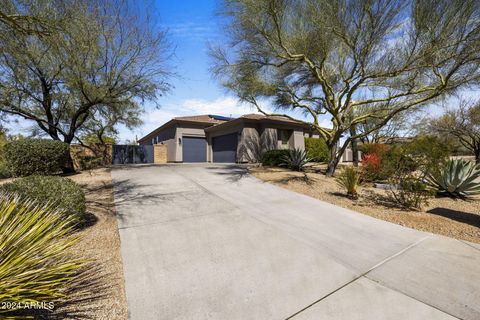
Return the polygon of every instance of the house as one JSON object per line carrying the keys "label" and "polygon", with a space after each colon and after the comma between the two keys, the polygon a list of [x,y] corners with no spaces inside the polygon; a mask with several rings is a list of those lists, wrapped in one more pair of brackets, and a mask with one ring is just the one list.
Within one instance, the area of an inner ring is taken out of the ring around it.
{"label": "house", "polygon": [[163,144],[167,146],[167,162],[223,162],[228,163],[257,162],[264,150],[277,149],[304,149],[304,136],[311,136],[311,129],[309,125],[283,117],[275,116],[268,116],[257,114],[249,114],[236,118],[232,118],[214,115],[205,115],[178,117],[174,118],[137,141],[142,145]]}

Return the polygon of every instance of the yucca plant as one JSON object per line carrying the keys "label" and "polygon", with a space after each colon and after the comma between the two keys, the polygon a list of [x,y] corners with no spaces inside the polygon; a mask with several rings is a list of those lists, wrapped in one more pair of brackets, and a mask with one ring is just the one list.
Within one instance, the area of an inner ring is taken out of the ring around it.
{"label": "yucca plant", "polygon": [[460,159],[453,160],[449,160],[445,165],[429,174],[427,177],[427,182],[432,186],[438,189],[438,193],[447,195],[453,197],[463,198],[475,195],[480,193],[480,185],[479,181],[480,177],[480,166],[472,162]]}
{"label": "yucca plant", "polygon": [[[45,303],[58,301],[65,298],[66,293],[74,284],[80,272],[88,263],[72,252],[71,248],[77,241],[78,236],[73,232],[74,225],[72,216],[65,215],[53,209],[49,205],[43,206],[39,205],[35,202],[23,200],[8,194],[0,194],[0,300],[4,303]],[[8,313],[11,319],[15,310],[0,309],[0,317]],[[27,311],[23,310],[22,315]]]}
{"label": "yucca plant", "polygon": [[288,150],[288,153],[282,157],[282,165],[287,167],[292,170],[297,171],[302,171],[304,167],[310,160],[310,159],[305,151],[306,150],[298,149],[290,149],[292,150]]}
{"label": "yucca plant", "polygon": [[352,199],[358,199],[358,194],[357,190],[360,184],[360,175],[356,168],[352,167],[347,167],[341,171],[339,175],[335,179],[338,185],[345,189],[346,189],[348,197]]}

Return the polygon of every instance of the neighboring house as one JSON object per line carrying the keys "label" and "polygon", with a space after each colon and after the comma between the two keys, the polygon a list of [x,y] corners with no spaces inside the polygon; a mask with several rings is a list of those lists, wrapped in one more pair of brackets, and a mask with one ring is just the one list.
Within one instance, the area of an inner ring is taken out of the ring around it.
{"label": "neighboring house", "polygon": [[214,115],[187,116],[174,118],[139,140],[140,145],[163,144],[167,146],[167,162],[224,162],[228,163],[241,162],[255,162],[259,160],[260,156],[265,150],[276,149],[304,149],[304,136],[311,136],[311,130],[309,125],[283,117],[269,116],[257,114],[249,114],[236,118],[231,118]]}

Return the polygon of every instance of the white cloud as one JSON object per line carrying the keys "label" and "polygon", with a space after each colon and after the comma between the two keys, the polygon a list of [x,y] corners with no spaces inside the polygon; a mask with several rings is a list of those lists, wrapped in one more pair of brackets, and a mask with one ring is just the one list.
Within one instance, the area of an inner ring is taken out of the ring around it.
{"label": "white cloud", "polygon": [[194,114],[214,114],[234,117],[239,116],[243,114],[256,112],[253,106],[248,104],[239,102],[236,98],[232,97],[225,97],[223,98],[219,98],[212,101],[205,100],[201,99],[189,99],[184,101],[180,107],[185,113]]}

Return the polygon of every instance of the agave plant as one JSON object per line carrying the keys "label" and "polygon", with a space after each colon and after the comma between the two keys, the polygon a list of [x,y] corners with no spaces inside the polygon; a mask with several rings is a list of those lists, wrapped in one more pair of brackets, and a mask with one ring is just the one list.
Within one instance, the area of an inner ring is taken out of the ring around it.
{"label": "agave plant", "polygon": [[287,154],[282,157],[282,164],[292,170],[298,171],[302,171],[304,167],[310,160],[310,159],[305,151],[306,150],[298,149],[291,149],[293,150],[289,150]]}
{"label": "agave plant", "polygon": [[352,199],[358,199],[358,194],[357,190],[360,184],[360,175],[358,171],[353,167],[346,167],[336,178],[336,183],[347,191],[347,196]]}
{"label": "agave plant", "polygon": [[50,303],[64,298],[67,291],[73,286],[79,271],[86,266],[86,262],[69,250],[77,241],[77,236],[72,232],[74,216],[66,216],[48,206],[41,206],[32,201],[20,200],[12,195],[0,194],[0,301],[11,304],[13,308],[0,310],[0,319],[3,314],[15,312],[14,304],[37,303]]}
{"label": "agave plant", "polygon": [[427,177],[427,182],[434,187],[438,189],[438,193],[461,198],[471,196],[476,194],[480,194],[480,166],[472,162],[460,159],[449,160],[446,165],[430,174]]}

